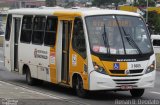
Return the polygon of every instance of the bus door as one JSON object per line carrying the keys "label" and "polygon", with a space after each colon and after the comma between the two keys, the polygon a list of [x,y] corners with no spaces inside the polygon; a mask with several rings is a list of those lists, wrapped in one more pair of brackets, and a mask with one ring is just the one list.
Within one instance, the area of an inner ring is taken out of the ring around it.
{"label": "bus door", "polygon": [[71,33],[72,25],[72,21],[64,20],[62,23],[62,61],[61,65],[62,63],[61,67],[62,69],[61,74],[61,78],[62,82],[67,83],[69,82],[69,52],[70,48],[69,48]]}
{"label": "bus door", "polygon": [[13,67],[12,65],[13,69],[11,70],[18,71],[18,42],[20,30],[21,20],[22,19],[18,17],[14,17],[13,19],[14,23],[13,26],[14,24],[13,31],[14,36],[13,34],[14,37],[13,40],[15,40],[11,42],[14,42],[13,47],[14,52],[13,50],[14,53],[12,54],[12,58],[13,64],[12,62]]}
{"label": "bus door", "polygon": [[68,84],[69,80],[69,55],[70,47],[69,49],[70,41],[72,26],[72,20],[60,19],[59,22],[58,30],[59,34],[58,32],[58,37],[56,49],[56,57],[59,59],[56,59],[56,63],[58,64],[57,67],[58,82]]}
{"label": "bus door", "polygon": [[7,69],[7,70],[11,71],[11,58],[10,53],[11,47],[11,43],[10,39],[11,41],[10,35],[11,37],[12,27],[11,29],[12,23],[12,15],[10,14],[8,14],[7,19],[6,28],[5,32],[5,36],[4,51],[4,57],[5,61],[4,59],[4,64]]}

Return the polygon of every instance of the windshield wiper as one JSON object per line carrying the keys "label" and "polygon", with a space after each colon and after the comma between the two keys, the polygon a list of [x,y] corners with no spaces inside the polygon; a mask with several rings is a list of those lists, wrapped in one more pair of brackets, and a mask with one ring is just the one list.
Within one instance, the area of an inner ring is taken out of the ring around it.
{"label": "windshield wiper", "polygon": [[102,33],[103,41],[104,39],[104,44],[107,49],[107,53],[109,53],[110,52],[108,40],[108,34],[106,33],[105,24],[104,25],[104,33]]}
{"label": "windshield wiper", "polygon": [[140,55],[141,54],[142,54],[141,50],[140,49],[137,45],[132,38],[130,34],[127,34],[125,30],[124,31],[124,27],[121,27],[125,35],[125,37],[129,43],[133,48],[136,48]]}

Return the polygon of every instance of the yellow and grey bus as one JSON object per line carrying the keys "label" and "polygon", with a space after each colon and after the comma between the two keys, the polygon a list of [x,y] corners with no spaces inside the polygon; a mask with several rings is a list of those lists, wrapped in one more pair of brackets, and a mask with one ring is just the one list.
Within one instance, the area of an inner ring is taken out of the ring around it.
{"label": "yellow and grey bus", "polygon": [[116,91],[121,90],[128,90],[133,97],[140,97],[144,94],[144,89],[154,87],[155,75],[155,56],[150,38],[149,32],[143,19],[139,14],[123,11],[92,8],[72,8],[68,9],[55,7],[51,8],[47,8],[43,8],[25,9],[17,9],[9,11],[6,25],[4,50],[5,66],[9,71],[15,72],[26,75],[26,80],[29,85],[33,85],[37,81],[47,81],[52,83],[74,88],[75,88],[78,96],[85,97],[89,91],[112,90]]}

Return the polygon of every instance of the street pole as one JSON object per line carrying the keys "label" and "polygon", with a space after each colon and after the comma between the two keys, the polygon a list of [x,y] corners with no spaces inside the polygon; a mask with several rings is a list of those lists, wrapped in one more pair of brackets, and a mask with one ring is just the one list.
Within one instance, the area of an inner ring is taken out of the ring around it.
{"label": "street pole", "polygon": [[132,10],[133,12],[134,1],[132,3],[132,0],[130,0],[131,6],[132,6]]}
{"label": "street pole", "polygon": [[148,0],[147,0],[147,4],[146,11],[146,23],[148,23]]}

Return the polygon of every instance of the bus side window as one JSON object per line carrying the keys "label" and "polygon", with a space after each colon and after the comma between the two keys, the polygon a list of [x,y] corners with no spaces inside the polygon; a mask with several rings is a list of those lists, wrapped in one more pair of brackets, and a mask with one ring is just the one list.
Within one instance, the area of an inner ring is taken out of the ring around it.
{"label": "bus side window", "polygon": [[160,46],[160,40],[154,39],[153,42],[153,46]]}
{"label": "bus side window", "polygon": [[81,19],[79,18],[75,18],[73,30],[72,45],[73,49],[78,53],[84,58],[86,58],[86,46],[84,32],[83,27],[83,23]]}
{"label": "bus side window", "polygon": [[31,41],[32,27],[33,23],[32,25],[33,21],[31,20],[33,20],[33,16],[24,16],[23,19],[22,26],[22,30],[20,40],[22,43],[30,43]]}
{"label": "bus side window", "polygon": [[53,17],[49,16],[50,17],[47,17],[46,27],[45,31],[44,44],[44,45],[48,46],[52,46],[53,47],[55,45],[56,39],[57,28],[58,18],[57,17]]}
{"label": "bus side window", "polygon": [[10,14],[8,14],[7,22],[5,34],[5,40],[9,41],[10,39],[11,26],[12,20],[12,15]]}
{"label": "bus side window", "polygon": [[36,16],[34,19],[34,24],[32,38],[32,43],[35,44],[42,45],[43,43],[44,34],[46,21],[46,17],[44,16]]}

